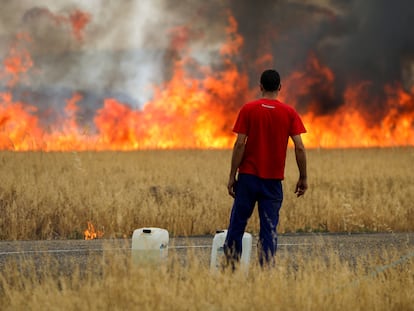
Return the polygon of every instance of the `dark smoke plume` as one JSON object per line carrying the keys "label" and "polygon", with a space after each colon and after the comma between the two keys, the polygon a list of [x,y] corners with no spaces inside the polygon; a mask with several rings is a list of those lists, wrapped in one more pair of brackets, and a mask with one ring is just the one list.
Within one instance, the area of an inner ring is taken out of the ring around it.
{"label": "dark smoke plume", "polygon": [[[331,68],[335,76],[334,91],[330,94],[324,90],[325,81],[311,86],[307,96],[301,99],[301,108],[305,111],[308,102],[320,102],[320,113],[328,113],[344,103],[343,93],[346,86],[364,81],[369,82],[367,98],[378,99],[365,104],[371,108],[380,108],[385,84],[401,83],[408,90],[413,86],[414,70],[410,69],[414,66],[414,6],[412,1],[408,0],[389,1],[385,0],[336,0],[323,7],[314,2],[297,2],[282,0],[276,1],[266,0],[255,2],[232,1],[231,9],[239,22],[240,32],[245,37],[246,43],[243,52],[245,60],[259,58],[263,50],[270,49],[274,59],[274,66],[278,68],[285,77],[295,70],[305,70],[310,77],[316,73],[306,69],[306,60],[310,52],[315,54],[321,63]],[[262,68],[249,68],[252,76],[257,76]]]}

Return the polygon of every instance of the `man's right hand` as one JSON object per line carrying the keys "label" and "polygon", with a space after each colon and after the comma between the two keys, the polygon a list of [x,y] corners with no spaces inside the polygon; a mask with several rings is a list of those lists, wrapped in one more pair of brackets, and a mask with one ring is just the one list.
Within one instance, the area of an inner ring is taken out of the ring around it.
{"label": "man's right hand", "polygon": [[295,194],[299,197],[303,195],[305,195],[304,194],[308,188],[307,179],[305,178],[299,178],[298,182],[297,182],[295,190]]}
{"label": "man's right hand", "polygon": [[235,177],[230,177],[228,183],[227,187],[229,195],[233,197],[234,199],[235,195],[234,186],[236,182],[236,181]]}

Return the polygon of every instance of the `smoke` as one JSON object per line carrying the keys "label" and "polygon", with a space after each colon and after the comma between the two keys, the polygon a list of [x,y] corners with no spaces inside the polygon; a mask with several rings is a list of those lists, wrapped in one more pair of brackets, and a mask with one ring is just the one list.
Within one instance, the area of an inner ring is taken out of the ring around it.
{"label": "smoke", "polygon": [[[283,79],[295,71],[303,71],[312,78],[316,73],[306,64],[310,54],[315,55],[322,64],[331,68],[335,78],[331,89],[326,87],[328,81],[319,76],[309,87],[307,94],[299,96],[299,110],[306,111],[310,102],[319,102],[319,113],[330,113],[344,103],[344,90],[347,85],[367,81],[371,84],[366,92],[380,100],[385,84],[400,82],[408,89],[413,85],[414,39],[412,32],[414,25],[413,7],[410,0],[389,1],[385,0],[369,0],[295,1],[291,0],[227,1],[216,0],[205,2],[187,0],[176,2],[164,0],[144,1],[127,0],[102,2],[97,0],[56,1],[42,0],[33,5],[33,1],[5,1],[0,12],[0,61],[5,61],[9,49],[19,33],[28,33],[32,40],[24,43],[23,47],[28,49],[35,65],[12,90],[15,96],[39,107],[40,111],[62,110],[66,99],[75,91],[83,94],[80,113],[90,116],[101,106],[104,98],[113,97],[134,107],[142,107],[152,96],[152,86],[161,84],[169,79],[174,61],[188,54],[199,64],[221,68],[219,49],[225,40],[225,29],[229,12],[234,16],[238,24],[238,32],[244,37],[244,44],[235,61],[242,71],[249,74],[252,87],[256,85],[261,71],[267,67],[274,67],[280,71]],[[0,76],[0,91],[7,89],[7,79]],[[266,54],[270,54],[272,61],[257,61]],[[366,104],[381,106],[381,100]]]}
{"label": "smoke", "polygon": [[[148,40],[152,36],[151,29],[158,28],[150,25],[158,23],[149,17],[153,16],[156,20],[160,13],[154,15],[151,8],[134,1],[123,1],[121,6],[111,2],[104,8],[96,6],[85,12],[91,19],[82,31],[83,36],[79,37],[69,22],[70,17],[77,8],[73,7],[64,7],[54,11],[46,7],[20,8],[20,23],[18,23],[18,32],[28,32],[32,40],[27,46],[36,65],[29,78],[31,90],[36,91],[51,87],[96,93],[102,96],[110,96],[117,93],[121,93],[135,104],[145,100],[145,83],[159,82],[159,76],[163,50],[161,49],[162,43],[157,44],[158,39]],[[8,38],[12,38],[17,31],[12,30]],[[16,7],[12,7],[15,13],[19,12]],[[149,31],[141,31],[147,27]]]}
{"label": "smoke", "polygon": [[[67,96],[70,90],[85,94],[81,104],[91,110],[100,106],[104,97],[115,97],[119,100],[134,107],[140,107],[151,98],[154,85],[158,85],[169,78],[171,66],[176,58],[190,52],[199,63],[208,64],[223,40],[222,31],[226,22],[224,13],[211,24],[203,15],[217,15],[217,5],[202,5],[189,1],[173,4],[169,1],[144,1],[126,0],[121,2],[109,1],[103,6],[101,1],[36,1],[36,6],[28,2],[6,2],[0,13],[0,45],[0,61],[5,59],[11,45],[15,44],[17,33],[28,33],[31,41],[19,46],[29,51],[35,67],[27,73],[13,90],[16,96],[25,94],[24,100],[34,104],[44,110],[61,110],[64,105],[60,98]],[[82,29],[75,29],[71,19],[76,12],[82,12],[86,17]],[[177,27],[185,27],[188,31],[187,37],[180,38]],[[184,50],[171,41],[181,39],[183,45],[188,45],[191,49]],[[8,82],[4,79],[0,83],[0,90],[5,88]],[[56,93],[61,95],[56,99]],[[36,102],[40,97],[42,102]]]}
{"label": "smoke", "polygon": [[[328,82],[324,80],[310,86],[308,95],[300,99],[300,108],[306,110],[308,102],[320,102],[320,113],[330,113],[344,102],[343,94],[346,86],[366,81],[370,83],[367,89],[367,97],[373,99],[365,105],[380,109],[385,84],[402,83],[408,91],[413,85],[414,37],[411,32],[414,27],[414,7],[410,0],[389,1],[385,0],[348,0],[301,2],[283,0],[275,1],[260,1],[260,6],[255,3],[246,1],[244,6],[234,0],[231,8],[240,24],[240,32],[245,38],[244,58],[257,59],[265,49],[269,49],[274,57],[273,66],[279,69],[284,77],[297,70],[303,70],[310,78],[316,74],[305,62],[312,52],[322,64],[328,66],[335,75],[333,92],[329,93],[324,88]],[[263,68],[256,68],[248,70],[256,77]]]}

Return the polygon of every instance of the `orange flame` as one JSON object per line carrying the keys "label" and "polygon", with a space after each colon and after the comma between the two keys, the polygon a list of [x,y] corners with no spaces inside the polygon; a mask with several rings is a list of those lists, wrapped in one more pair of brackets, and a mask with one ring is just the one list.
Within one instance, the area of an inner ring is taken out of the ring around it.
{"label": "orange flame", "polygon": [[83,39],[83,33],[84,29],[89,22],[90,22],[91,18],[90,14],[83,12],[79,10],[76,10],[72,13],[71,13],[68,19],[72,27],[74,36],[78,41],[82,41]]}
{"label": "orange flame", "polygon": [[[372,122],[373,112],[368,110],[368,102],[374,100],[366,96],[366,88],[370,85],[369,81],[354,85],[349,85],[344,92],[344,101],[335,112],[324,115],[319,114],[318,108],[320,103],[308,101],[308,112],[301,116],[309,132],[303,137],[307,146],[314,147],[337,148],[364,147],[371,147],[375,146],[390,147],[414,145],[414,138],[410,134],[414,128],[414,86],[409,93],[399,84],[385,86],[386,102],[380,124]],[[287,91],[287,102],[297,107],[296,97],[307,94],[313,85],[317,84],[325,98],[334,97],[333,83],[335,79],[333,72],[327,67],[322,65],[314,55],[310,55],[308,65],[314,74],[310,77],[300,72],[295,72],[286,79]]]}
{"label": "orange flame", "polygon": [[[28,104],[14,101],[11,91],[0,93],[0,150],[125,150],[167,148],[230,148],[235,140],[231,130],[241,104],[257,96],[259,87],[250,88],[248,76],[233,61],[244,44],[243,39],[237,32],[237,21],[231,16],[226,30],[227,40],[220,49],[222,65],[221,69],[198,65],[191,57],[183,55],[176,58],[171,79],[165,83],[154,88],[154,97],[140,109],[135,109],[113,98],[104,99],[102,108],[97,111],[93,119],[95,129],[83,128],[78,123],[79,104],[83,95],[76,93],[66,101],[65,117],[45,130],[36,116],[37,108]],[[314,90],[313,86],[318,85],[319,94],[326,98],[333,98],[335,76],[331,69],[322,64],[314,55],[309,55],[307,72],[294,72],[282,80],[281,100],[297,108],[301,114],[309,133],[303,136],[307,147],[335,148],[340,147],[403,146],[414,145],[413,131],[414,127],[414,88],[406,90],[399,84],[384,86],[386,96],[382,114],[373,121],[372,114],[365,105],[374,99],[367,98],[366,91],[369,81],[347,87],[343,94],[344,102],[337,105],[337,109],[324,114],[320,109],[320,101],[310,96],[305,108],[299,106],[299,98],[307,97]],[[26,47],[31,40],[27,34],[20,34],[3,63],[4,69],[0,76],[9,78],[8,85],[11,89],[34,65]],[[191,53],[185,48],[192,35],[180,26],[171,30],[172,37],[171,42],[180,54]],[[70,20],[76,37],[82,40],[82,31],[91,18],[87,15],[77,11],[67,19],[59,16],[59,20]],[[273,56],[265,53],[255,64],[270,64]],[[197,79],[190,73],[196,71]]]}
{"label": "orange flame", "polygon": [[31,40],[30,36],[26,33],[20,33],[16,35],[16,39],[13,43],[10,49],[8,54],[3,62],[4,72],[0,74],[0,78],[3,76],[9,79],[7,86],[12,88],[19,81],[24,74],[28,72],[33,65],[33,61],[29,52],[26,46]]}
{"label": "orange flame", "polygon": [[104,233],[103,231],[95,231],[94,224],[93,226],[92,222],[88,221],[87,223],[89,228],[84,231],[84,239],[87,240],[91,240],[103,237]]}

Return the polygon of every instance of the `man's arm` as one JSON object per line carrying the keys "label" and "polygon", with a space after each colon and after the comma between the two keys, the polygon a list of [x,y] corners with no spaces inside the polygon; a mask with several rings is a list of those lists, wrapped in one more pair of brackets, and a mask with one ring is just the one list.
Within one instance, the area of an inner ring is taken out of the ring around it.
{"label": "man's arm", "polygon": [[305,148],[300,135],[296,135],[291,137],[292,139],[294,144],[296,161],[298,167],[299,173],[299,177],[298,181],[296,185],[295,192],[297,195],[297,197],[304,195],[308,187],[307,180],[307,168],[306,155]]}
{"label": "man's arm", "polygon": [[235,196],[234,189],[234,185],[236,181],[236,177],[237,171],[242,161],[244,154],[246,141],[247,139],[247,135],[243,134],[238,134],[235,142],[233,148],[231,163],[231,167],[230,172],[228,184],[228,193],[233,197]]}

